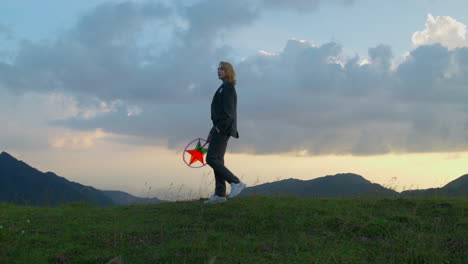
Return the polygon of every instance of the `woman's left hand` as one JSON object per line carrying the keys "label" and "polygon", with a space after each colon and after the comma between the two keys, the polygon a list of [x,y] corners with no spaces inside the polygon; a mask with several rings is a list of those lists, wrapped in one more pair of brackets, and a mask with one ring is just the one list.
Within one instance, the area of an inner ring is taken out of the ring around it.
{"label": "woman's left hand", "polygon": [[220,133],[220,129],[219,131],[218,127],[215,127],[216,131],[219,133]]}

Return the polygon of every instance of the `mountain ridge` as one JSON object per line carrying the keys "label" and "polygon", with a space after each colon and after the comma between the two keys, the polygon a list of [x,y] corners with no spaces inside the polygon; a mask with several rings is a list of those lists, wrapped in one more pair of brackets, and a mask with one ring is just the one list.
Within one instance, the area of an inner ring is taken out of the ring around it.
{"label": "mountain ridge", "polygon": [[468,174],[464,174],[448,183],[442,187],[438,188],[434,188],[414,190],[409,190],[401,192],[402,197],[403,196],[459,196],[468,196]]}
{"label": "mountain ridge", "polygon": [[[93,187],[70,181],[63,177],[51,171],[43,172],[16,158],[3,150],[0,154],[0,201],[10,202],[18,204],[37,205],[58,205],[71,202],[87,202],[96,205],[102,206],[119,205],[141,204],[170,202],[156,198],[145,198],[137,197],[119,190],[111,191],[100,190]],[[48,192],[47,186],[51,192]]]}
{"label": "mountain ridge", "polygon": [[101,190],[104,194],[113,200],[114,203],[118,205],[122,205],[141,204],[151,204],[158,203],[169,202],[171,201],[161,200],[156,197],[151,198],[147,198],[137,197],[122,191],[118,190]]}
{"label": "mountain ridge", "polygon": [[284,180],[262,184],[246,188],[239,196],[245,196],[255,194],[271,195],[275,194],[282,195],[290,195],[306,197],[348,197],[371,196],[394,196],[398,195],[398,192],[385,188],[378,184],[372,183],[360,175],[352,173],[340,173],[333,175],[329,175],[309,180],[300,180],[291,178]]}
{"label": "mountain ridge", "polygon": [[[44,205],[55,205],[77,201],[82,201],[101,206],[140,204],[168,202],[157,198],[145,198],[137,197],[119,190],[101,190],[74,182],[49,171],[44,173],[3,151],[0,154],[0,201],[12,202],[19,204]],[[409,190],[401,192],[386,188],[376,183],[371,182],[360,175],[348,172],[329,175],[308,180],[302,180],[293,178],[272,182],[265,183],[247,188],[238,196],[242,197],[255,194],[263,194],[272,195],[276,194],[309,197],[377,197],[408,196],[432,196],[436,195],[455,196],[467,196],[468,173],[450,182],[441,188],[434,188],[419,190]]]}

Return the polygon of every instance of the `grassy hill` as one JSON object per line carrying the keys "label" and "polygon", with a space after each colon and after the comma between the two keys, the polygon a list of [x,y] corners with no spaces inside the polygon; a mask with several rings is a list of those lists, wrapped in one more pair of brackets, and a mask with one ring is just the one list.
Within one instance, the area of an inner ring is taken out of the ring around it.
{"label": "grassy hill", "polygon": [[226,203],[209,205],[196,201],[127,206],[99,207],[78,203],[55,207],[25,207],[8,204],[0,204],[0,263],[104,263],[120,255],[123,263],[438,263],[467,263],[468,257],[468,204],[466,198],[329,198],[325,199],[278,196],[251,196],[232,199]]}

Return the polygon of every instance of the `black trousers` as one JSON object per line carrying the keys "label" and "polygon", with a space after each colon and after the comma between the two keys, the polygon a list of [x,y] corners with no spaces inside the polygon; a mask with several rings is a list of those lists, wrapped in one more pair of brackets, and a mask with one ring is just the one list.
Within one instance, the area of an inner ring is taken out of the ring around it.
{"label": "black trousers", "polygon": [[226,186],[225,182],[232,183],[239,183],[240,181],[233,173],[224,166],[224,157],[227,146],[228,141],[230,136],[218,133],[215,128],[212,128],[211,132],[210,130],[211,137],[206,158],[206,161],[210,167],[214,170],[215,180],[215,195],[223,197],[226,196]]}

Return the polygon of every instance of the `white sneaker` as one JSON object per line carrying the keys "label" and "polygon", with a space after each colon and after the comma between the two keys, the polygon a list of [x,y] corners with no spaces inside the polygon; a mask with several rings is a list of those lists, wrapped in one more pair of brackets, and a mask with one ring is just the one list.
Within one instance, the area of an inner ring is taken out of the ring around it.
{"label": "white sneaker", "polygon": [[216,195],[214,195],[212,196],[207,200],[203,202],[206,204],[211,203],[220,203],[225,202],[228,200],[224,197],[221,197]]}
{"label": "white sneaker", "polygon": [[236,196],[241,193],[241,192],[246,186],[246,184],[240,182],[236,184],[234,183],[231,184],[231,192],[228,196],[228,198],[232,198]]}

